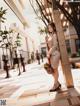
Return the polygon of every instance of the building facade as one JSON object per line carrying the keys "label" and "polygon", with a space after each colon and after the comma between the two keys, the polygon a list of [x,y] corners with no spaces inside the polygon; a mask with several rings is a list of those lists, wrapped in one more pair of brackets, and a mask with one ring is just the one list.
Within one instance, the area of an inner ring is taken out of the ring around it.
{"label": "building facade", "polygon": [[[7,19],[5,25],[3,23],[2,28],[3,30],[6,24],[7,25],[7,29],[10,30],[14,31],[11,33],[11,36],[14,36],[11,38],[13,38],[11,43],[14,45],[16,45],[13,43],[15,43],[17,35],[19,35],[21,39],[20,44],[21,42],[21,46],[17,47],[18,48],[12,47],[15,48],[11,51],[14,52],[15,50],[16,48],[18,56],[19,57],[21,53],[23,57],[24,57],[25,61],[26,64],[30,58],[30,56],[31,52],[35,50],[35,46],[33,45],[33,41],[34,42],[32,38],[29,37],[27,32],[25,30],[28,26],[29,28],[28,20],[26,20],[25,15],[24,17],[23,11],[25,7],[25,0],[15,0],[17,1],[13,0],[6,0],[2,1],[4,0],[0,1],[3,3],[1,4],[6,4],[1,6],[3,6],[4,9],[6,5],[6,9],[7,7],[8,9],[8,10],[11,14],[10,18],[8,15],[9,15],[9,12],[7,16],[8,16],[8,22],[7,23]],[[6,51],[5,47],[3,51],[3,48],[0,48],[0,68],[4,69],[3,68],[3,54],[6,55]],[[8,48],[7,52],[9,63],[10,65],[11,63],[11,61],[10,52]],[[13,59],[14,57],[14,53],[13,54]],[[15,18],[17,19],[14,19]]]}

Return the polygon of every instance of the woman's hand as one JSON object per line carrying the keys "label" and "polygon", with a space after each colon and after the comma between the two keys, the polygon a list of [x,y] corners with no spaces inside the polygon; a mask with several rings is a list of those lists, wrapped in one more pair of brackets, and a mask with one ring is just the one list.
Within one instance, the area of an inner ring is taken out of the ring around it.
{"label": "woman's hand", "polygon": [[50,58],[50,56],[51,55],[47,54],[47,58]]}

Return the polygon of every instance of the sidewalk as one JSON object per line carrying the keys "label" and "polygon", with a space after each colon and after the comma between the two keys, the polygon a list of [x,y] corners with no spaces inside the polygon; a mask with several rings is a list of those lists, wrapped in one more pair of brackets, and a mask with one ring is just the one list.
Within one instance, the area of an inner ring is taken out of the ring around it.
{"label": "sidewalk", "polygon": [[61,66],[59,66],[59,71],[60,75],[59,79],[62,85],[62,87],[60,91],[58,92],[49,92],[49,90],[53,85],[53,80],[52,76],[47,74],[43,67],[43,64],[39,65],[36,64],[38,63],[32,63],[34,64],[27,65],[26,68],[26,72],[22,73],[22,75],[21,76],[17,76],[18,73],[17,70],[14,70],[10,73],[12,77],[8,79],[3,79],[5,78],[5,74],[1,74],[0,77],[0,99],[6,99],[7,101],[7,106],[80,106],[80,69],[72,69],[72,72],[74,84],[74,88],[67,89],[64,77],[61,70],[62,70]]}

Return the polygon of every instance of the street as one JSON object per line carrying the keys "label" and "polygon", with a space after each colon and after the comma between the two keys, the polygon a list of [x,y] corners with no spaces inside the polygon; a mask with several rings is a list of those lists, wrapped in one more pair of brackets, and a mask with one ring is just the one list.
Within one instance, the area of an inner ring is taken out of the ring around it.
{"label": "street", "polygon": [[[61,83],[62,84],[61,91],[57,92],[49,92],[49,90],[53,85],[54,80],[51,75],[47,74],[43,67],[43,63],[40,64],[42,65],[38,65],[36,62],[28,65],[26,65],[26,72],[22,73],[22,75],[17,77],[18,73],[16,69],[11,71],[10,72],[11,78],[7,79],[5,79],[5,73],[1,74],[0,79],[0,99],[6,99],[7,101],[7,106],[30,106],[34,105],[43,106],[52,106],[54,100],[60,100],[64,98],[65,99],[63,102],[63,104],[65,100],[70,97],[71,96],[79,96],[80,98],[80,69],[73,69],[72,72],[74,83],[74,88],[70,88],[69,91],[66,86],[65,79],[63,75],[61,69],[62,71],[61,65],[59,65],[59,74],[60,72],[59,80]],[[43,103],[47,103],[46,102],[48,103],[44,105]],[[60,105],[54,105],[57,106],[62,106]],[[69,103],[66,103],[66,106],[68,106],[67,104]],[[61,104],[60,102],[59,104]]]}

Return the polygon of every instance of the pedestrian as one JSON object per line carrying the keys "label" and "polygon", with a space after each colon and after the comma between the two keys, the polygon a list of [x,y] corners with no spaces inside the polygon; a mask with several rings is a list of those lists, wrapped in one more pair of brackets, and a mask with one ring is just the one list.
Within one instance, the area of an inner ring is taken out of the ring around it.
{"label": "pedestrian", "polygon": [[31,60],[33,63],[34,59],[34,52],[32,52],[31,55]]}
{"label": "pedestrian", "polygon": [[20,61],[23,68],[23,72],[26,72],[25,66],[24,59],[21,53],[20,56]]}
{"label": "pedestrian", "polygon": [[18,65],[19,59],[18,61],[17,51],[15,49],[13,57],[13,69],[17,63]]}
{"label": "pedestrian", "polygon": [[20,64],[18,63],[20,63],[18,55],[16,50],[13,52],[15,53],[15,57],[13,63],[13,67],[17,64],[18,65],[19,73],[18,75],[22,74],[21,73],[20,68]]}
{"label": "pedestrian", "polygon": [[56,28],[54,23],[50,23],[48,26],[49,36],[46,37],[46,43],[48,48],[47,52],[47,56],[49,63],[51,67],[50,69],[51,73],[54,78],[54,84],[52,89],[50,89],[50,93],[52,91],[56,91],[60,89],[61,85],[58,80],[59,76],[58,68],[59,64],[60,56],[59,48],[57,39],[57,35]]}
{"label": "pedestrian", "polygon": [[40,52],[39,54],[38,50],[36,50],[36,58],[38,62],[39,65],[40,63]]}
{"label": "pedestrian", "polygon": [[43,57],[44,57],[42,52],[41,54],[41,58],[43,63]]}

